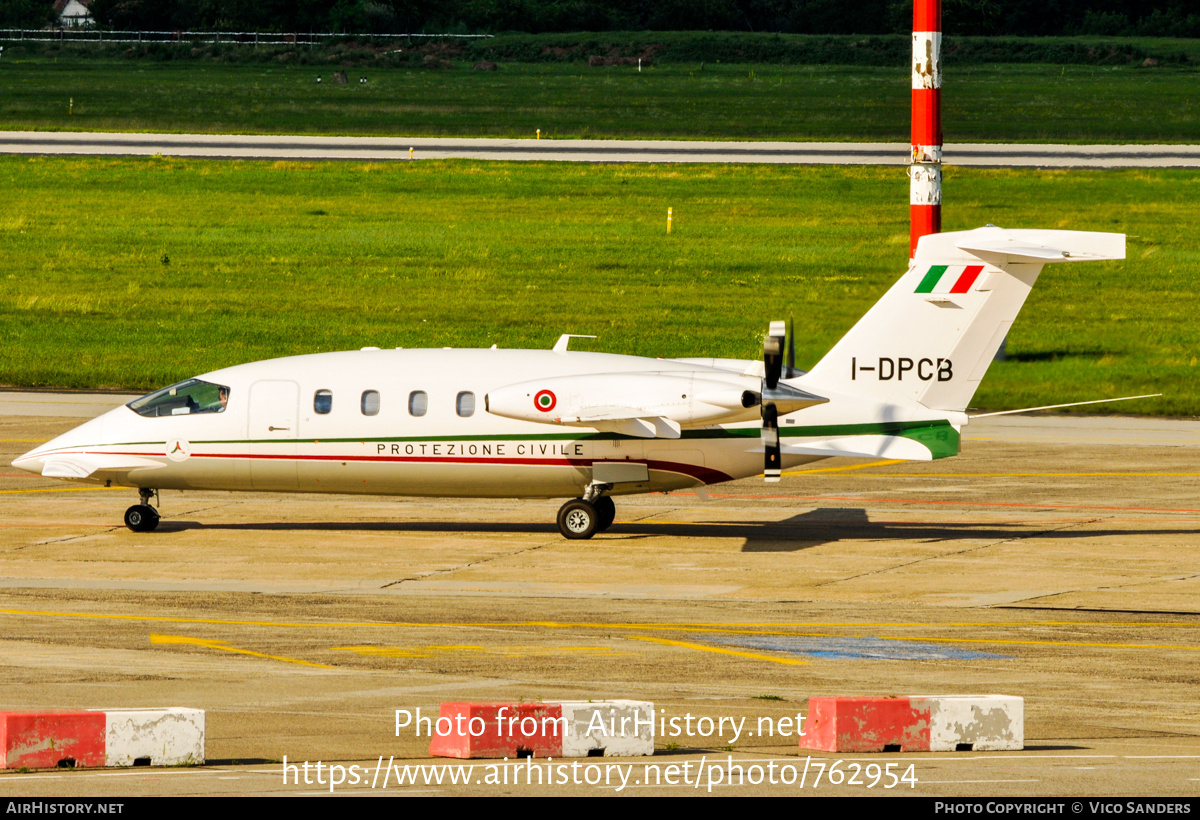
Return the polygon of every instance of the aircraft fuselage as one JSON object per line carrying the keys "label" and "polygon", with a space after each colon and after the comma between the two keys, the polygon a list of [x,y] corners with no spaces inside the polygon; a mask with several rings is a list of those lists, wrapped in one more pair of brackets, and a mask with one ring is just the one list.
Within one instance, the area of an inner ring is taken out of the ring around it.
{"label": "aircraft fuselage", "polygon": [[[548,421],[539,423],[497,416],[486,409],[488,393],[516,383],[566,383],[563,377],[659,375],[682,384],[722,382],[732,391],[757,389],[761,379],[738,371],[755,363],[680,361],[573,351],[517,350],[364,350],[289,357],[231,367],[198,377],[206,383],[228,388],[227,405],[202,408],[159,403],[158,415],[141,415],[129,406],[120,407],[32,451],[14,463],[21,468],[65,479],[164,490],[226,490],[478,497],[579,497],[591,482],[596,462],[646,464],[648,480],[614,483],[608,494],[670,491],[760,474],[763,462],[758,421],[684,427],[678,438],[648,438]],[[833,434],[853,434],[843,407],[824,425],[822,406],[804,410],[805,441],[813,442]],[[786,467],[827,457],[818,453],[784,454]],[[801,431],[790,415],[780,419],[785,443]],[[862,406],[866,423],[886,421]],[[686,386],[679,402],[687,406]]]}

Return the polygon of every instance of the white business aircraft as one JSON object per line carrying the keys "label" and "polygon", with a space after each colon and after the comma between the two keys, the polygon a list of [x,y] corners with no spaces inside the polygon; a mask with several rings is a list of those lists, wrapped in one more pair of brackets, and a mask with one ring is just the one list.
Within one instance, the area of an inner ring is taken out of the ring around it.
{"label": "white business aircraft", "polygon": [[761,361],[704,358],[668,360],[570,350],[567,334],[550,350],[368,349],[280,358],[221,369],[154,392],[91,421],[17,458],[13,466],[48,477],[139,489],[140,503],[127,509],[124,523],[135,532],[156,529],[160,513],[149,503],[162,489],[342,493],[419,496],[569,498],[558,513],[558,529],[569,539],[589,538],[614,522],[613,496],[697,487],[760,474],[777,481],[781,469],[834,456],[927,460],[957,455],[966,408],[1045,263],[1125,258],[1125,235],[1051,230],[1008,230],[989,227],[922,237],[909,269],[809,373],[797,371],[783,322],[772,322]]}

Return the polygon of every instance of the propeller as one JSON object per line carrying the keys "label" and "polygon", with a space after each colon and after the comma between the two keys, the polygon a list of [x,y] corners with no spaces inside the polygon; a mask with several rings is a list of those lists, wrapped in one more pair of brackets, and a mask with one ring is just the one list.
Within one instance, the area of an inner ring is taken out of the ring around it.
{"label": "propeller", "polygon": [[[765,481],[773,483],[779,481],[781,474],[781,453],[778,423],[778,409],[772,395],[777,391],[783,365],[784,349],[788,334],[786,324],[781,321],[771,321],[764,343],[764,388],[762,392],[761,411],[763,422],[761,436],[765,453],[764,470]],[[789,371],[794,360],[794,356],[789,356]]]}
{"label": "propeller", "polygon": [[781,378],[790,379],[802,374],[795,366],[793,323],[789,320],[786,324],[782,321],[772,321],[764,341],[764,372],[763,387],[760,402],[763,422],[761,436],[765,458],[764,477],[767,482],[779,482],[781,474],[781,447],[778,421],[780,409],[785,413],[829,401],[826,398],[780,383]]}

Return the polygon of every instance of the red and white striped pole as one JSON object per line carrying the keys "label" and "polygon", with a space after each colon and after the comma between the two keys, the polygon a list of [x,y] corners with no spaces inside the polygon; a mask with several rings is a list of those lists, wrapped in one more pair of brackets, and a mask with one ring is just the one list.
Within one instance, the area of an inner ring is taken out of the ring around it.
{"label": "red and white striped pole", "polygon": [[941,68],[941,0],[914,0],[912,47],[912,118],[911,139],[912,161],[910,168],[910,256],[914,255],[919,237],[939,232],[941,227],[942,139],[940,108]]}

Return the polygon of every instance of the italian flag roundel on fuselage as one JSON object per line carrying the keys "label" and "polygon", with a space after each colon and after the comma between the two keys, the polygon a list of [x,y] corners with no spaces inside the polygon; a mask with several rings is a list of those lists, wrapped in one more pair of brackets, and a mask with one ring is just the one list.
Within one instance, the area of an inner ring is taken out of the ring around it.
{"label": "italian flag roundel on fuselage", "polygon": [[542,390],[535,395],[534,400],[535,406],[539,411],[546,412],[552,411],[557,404],[555,394],[549,390]]}

